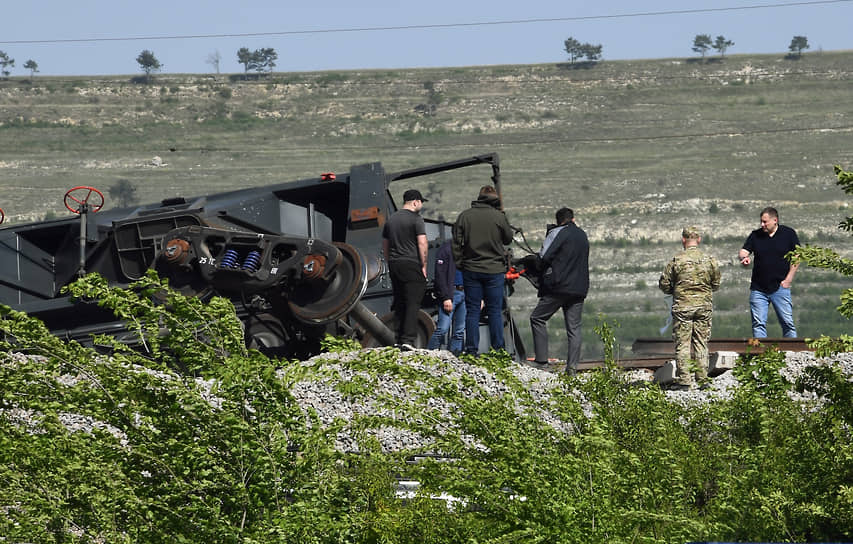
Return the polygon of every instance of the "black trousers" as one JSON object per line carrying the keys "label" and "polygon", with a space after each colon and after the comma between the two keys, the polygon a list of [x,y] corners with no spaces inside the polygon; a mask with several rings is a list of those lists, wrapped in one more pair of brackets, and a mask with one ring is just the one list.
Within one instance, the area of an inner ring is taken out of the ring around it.
{"label": "black trousers", "polygon": [[426,279],[423,274],[421,265],[416,261],[402,260],[389,262],[389,270],[392,283],[393,300],[392,305],[397,324],[396,335],[398,344],[409,344],[416,347],[418,324],[418,315],[426,290]]}

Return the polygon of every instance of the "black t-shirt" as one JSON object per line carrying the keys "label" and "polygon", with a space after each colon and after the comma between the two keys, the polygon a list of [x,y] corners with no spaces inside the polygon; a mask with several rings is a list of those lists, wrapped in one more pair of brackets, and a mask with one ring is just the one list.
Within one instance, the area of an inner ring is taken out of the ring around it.
{"label": "black t-shirt", "polygon": [[389,261],[409,260],[421,264],[417,240],[418,235],[426,235],[424,219],[415,212],[403,208],[392,214],[383,227],[383,237],[389,240]]}
{"label": "black t-shirt", "polygon": [[777,290],[789,271],[790,265],[785,258],[786,254],[794,249],[800,243],[795,229],[779,224],[774,234],[770,236],[760,228],[752,231],[743,245],[743,249],[753,253],[753,266],[750,289],[770,294]]}

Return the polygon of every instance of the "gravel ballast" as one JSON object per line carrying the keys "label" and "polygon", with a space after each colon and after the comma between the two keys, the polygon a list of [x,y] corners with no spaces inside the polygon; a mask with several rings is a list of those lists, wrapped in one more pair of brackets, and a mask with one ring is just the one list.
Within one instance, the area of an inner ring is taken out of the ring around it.
{"label": "gravel ballast", "polygon": [[[297,404],[307,412],[312,411],[321,425],[330,425],[336,421],[349,422],[360,416],[381,416],[396,420],[411,416],[395,410],[395,406],[421,405],[433,412],[436,425],[452,425],[455,408],[452,403],[442,398],[426,398],[423,383],[411,383],[397,374],[368,372],[357,364],[369,349],[349,352],[321,354],[299,364],[317,371],[308,373],[309,377],[294,383],[290,390]],[[462,396],[481,395],[499,396],[513,394],[507,384],[486,368],[464,361],[443,350],[417,350],[409,352],[398,352],[390,348],[376,348],[387,350],[399,365],[454,383]],[[554,372],[512,362],[508,368],[514,378],[524,385],[534,405],[542,421],[557,430],[570,431],[570,426],[548,410],[550,396],[558,390],[566,394],[567,382]],[[686,406],[701,404],[729,398],[739,383],[730,370],[710,379],[709,387],[701,390],[663,391],[670,401]],[[808,366],[836,365],[849,380],[853,380],[853,352],[820,359],[810,352],[786,352],[786,365],[780,373],[792,384]],[[408,429],[387,425],[371,430],[384,451],[400,451],[429,447],[431,441]],[[96,429],[107,430],[122,440],[121,432],[89,417],[64,412],[61,417],[69,432],[90,432]],[[336,436],[335,447],[341,451],[359,451],[358,445],[350,426],[345,424]],[[339,384],[367,377],[372,385],[367,392],[356,395],[342,393]],[[30,412],[13,406],[5,408],[7,417],[20,424],[32,427],[35,416]],[[195,380],[199,389],[211,405],[216,406],[217,400],[210,392],[212,384],[203,380]],[[651,381],[651,372],[633,371],[624,373],[626,380],[632,382]],[[4,364],[16,364],[28,356],[17,353],[7,354]],[[802,394],[790,393],[804,402],[816,400],[814,394],[807,391]],[[58,384],[72,384],[78,377],[63,375],[55,378]],[[591,406],[585,406],[586,415],[591,415]],[[583,372],[578,378],[586,379]]]}

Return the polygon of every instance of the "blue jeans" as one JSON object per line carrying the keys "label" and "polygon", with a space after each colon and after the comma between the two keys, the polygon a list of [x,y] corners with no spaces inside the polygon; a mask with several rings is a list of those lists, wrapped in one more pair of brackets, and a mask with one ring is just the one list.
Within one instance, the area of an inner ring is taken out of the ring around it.
{"label": "blue jeans", "polygon": [[782,329],[783,337],[797,337],[796,329],[793,318],[793,307],[790,289],[780,286],[774,293],[769,294],[756,290],[750,290],[750,303],[753,338],[767,338],[766,324],[769,304],[772,304]]}
{"label": "blue jeans", "polygon": [[446,343],[446,336],[452,325],[452,332],[448,346],[450,351],[455,354],[459,354],[462,350],[465,336],[465,329],[466,309],[465,305],[464,292],[460,290],[455,290],[452,297],[453,308],[451,312],[446,312],[440,304],[437,320],[436,328],[427,345],[427,349],[437,349]]}
{"label": "blue jeans", "polygon": [[499,273],[493,274],[463,270],[463,277],[466,312],[466,329],[465,352],[474,355],[478,355],[480,338],[479,329],[481,302],[484,302],[490,336],[491,349],[504,349],[503,302],[505,282],[505,273]]}

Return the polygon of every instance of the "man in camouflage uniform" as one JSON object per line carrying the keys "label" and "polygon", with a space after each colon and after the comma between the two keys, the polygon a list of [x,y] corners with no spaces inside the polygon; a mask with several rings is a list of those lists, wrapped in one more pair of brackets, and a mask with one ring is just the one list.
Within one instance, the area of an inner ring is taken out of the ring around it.
{"label": "man in camouflage uniform", "polygon": [[711,331],[711,319],[713,307],[712,293],[720,287],[721,273],[717,262],[713,257],[702,252],[699,248],[701,238],[698,228],[689,225],[682,230],[682,243],[684,250],[675,255],[666,266],[659,280],[659,287],[664,293],[673,295],[672,315],[673,319],[673,337],[675,341],[677,372],[675,384],[695,388],[696,382],[706,380],[708,369],[708,343]]}

